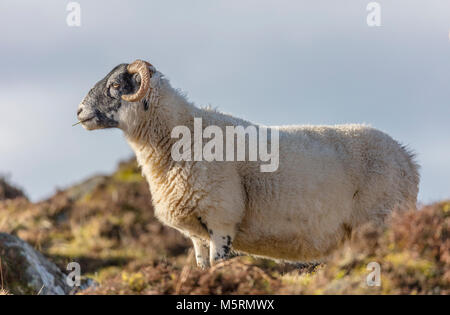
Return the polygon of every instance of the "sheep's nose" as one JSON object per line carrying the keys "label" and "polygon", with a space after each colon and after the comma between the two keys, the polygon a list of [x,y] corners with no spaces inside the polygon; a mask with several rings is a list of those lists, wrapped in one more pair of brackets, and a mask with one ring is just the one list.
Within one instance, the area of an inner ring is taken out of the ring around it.
{"label": "sheep's nose", "polygon": [[79,108],[77,112],[77,115],[78,117],[83,110],[82,108]]}

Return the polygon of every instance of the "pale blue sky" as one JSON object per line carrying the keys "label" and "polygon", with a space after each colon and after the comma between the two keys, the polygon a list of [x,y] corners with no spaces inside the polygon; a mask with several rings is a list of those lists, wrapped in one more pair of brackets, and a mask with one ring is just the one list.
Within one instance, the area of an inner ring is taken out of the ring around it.
{"label": "pale blue sky", "polygon": [[62,188],[96,173],[107,173],[114,169],[118,161],[133,155],[119,130],[89,131],[74,127],[76,107],[91,87],[117,64],[140,58],[148,60],[171,79],[173,85],[184,90],[197,105],[212,105],[222,110],[253,121],[268,124],[314,124],[367,123],[388,133],[417,152],[421,168],[420,201],[427,202],[450,197],[450,1],[410,0],[381,1],[381,27],[371,28],[366,25],[366,6],[370,1],[357,0],[337,1],[264,1],[210,1],[80,1],[82,27],[76,28],[66,26],[66,6],[69,1],[33,1],[1,0],[0,5],[0,172],[10,174],[13,182],[23,187],[34,201],[52,194],[58,186]]}

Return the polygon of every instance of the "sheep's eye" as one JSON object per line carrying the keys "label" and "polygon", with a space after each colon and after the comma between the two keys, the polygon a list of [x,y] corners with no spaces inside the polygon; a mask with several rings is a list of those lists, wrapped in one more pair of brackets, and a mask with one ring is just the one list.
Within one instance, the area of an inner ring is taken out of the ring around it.
{"label": "sheep's eye", "polygon": [[118,89],[120,86],[121,85],[117,83],[113,83],[112,86],[114,89]]}

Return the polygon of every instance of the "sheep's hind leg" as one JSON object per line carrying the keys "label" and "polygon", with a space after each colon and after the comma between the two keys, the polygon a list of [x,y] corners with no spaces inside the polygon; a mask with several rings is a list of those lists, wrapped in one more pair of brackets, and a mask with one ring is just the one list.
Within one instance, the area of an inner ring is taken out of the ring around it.
{"label": "sheep's hind leg", "polygon": [[202,240],[196,237],[191,237],[192,242],[193,242],[197,266],[203,269],[205,269],[209,267],[209,249],[207,244]]}

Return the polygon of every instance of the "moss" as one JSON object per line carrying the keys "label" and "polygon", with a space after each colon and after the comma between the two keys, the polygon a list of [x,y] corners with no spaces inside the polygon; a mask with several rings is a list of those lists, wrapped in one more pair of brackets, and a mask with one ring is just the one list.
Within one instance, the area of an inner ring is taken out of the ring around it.
{"label": "moss", "polygon": [[450,213],[450,203],[445,203],[442,208],[442,209],[445,214]]}
{"label": "moss", "polygon": [[142,182],[145,180],[144,179],[136,165],[125,165],[121,167],[120,167],[118,171],[113,175],[113,179],[114,179],[120,182],[131,183],[137,183]]}
{"label": "moss", "polygon": [[388,276],[385,276],[382,272],[381,277],[381,293],[384,295],[389,295],[393,293],[393,290],[395,290],[395,285]]}
{"label": "moss", "polygon": [[335,279],[337,280],[341,279],[345,277],[347,273],[345,270],[341,270],[336,274]]}
{"label": "moss", "polygon": [[427,260],[416,257],[411,257],[410,253],[404,252],[399,253],[392,253],[385,256],[385,261],[392,264],[394,268],[405,268],[407,273],[413,275],[417,272],[426,276],[426,277],[430,277],[434,275],[434,267],[433,263]]}
{"label": "moss", "polygon": [[[34,288],[30,287],[27,283],[23,276],[23,270],[25,270],[27,266],[25,265],[26,261],[24,259],[21,254],[15,255],[10,256],[11,260],[7,259],[8,255],[3,255],[0,248],[0,261],[1,263],[0,267],[2,270],[3,279],[3,284],[10,293],[14,295],[33,295],[37,293]],[[11,257],[15,257],[13,262]]]}
{"label": "moss", "polygon": [[123,272],[122,275],[122,279],[126,284],[129,288],[131,290],[136,292],[140,292],[144,290],[147,286],[147,284],[142,273],[139,272],[135,273],[131,273]]}
{"label": "moss", "polygon": [[89,193],[85,193],[80,200],[82,202],[87,203],[91,201],[93,196],[92,192],[87,192]]}

